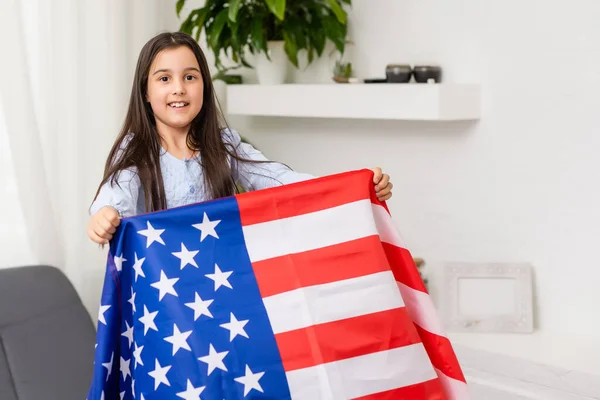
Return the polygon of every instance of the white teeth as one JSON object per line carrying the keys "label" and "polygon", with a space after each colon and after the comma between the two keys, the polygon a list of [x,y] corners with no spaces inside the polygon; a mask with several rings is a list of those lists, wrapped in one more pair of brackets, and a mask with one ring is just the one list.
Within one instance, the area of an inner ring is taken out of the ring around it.
{"label": "white teeth", "polygon": [[169,105],[172,107],[177,108],[182,107],[188,104],[183,102],[179,102],[177,103],[170,103]]}

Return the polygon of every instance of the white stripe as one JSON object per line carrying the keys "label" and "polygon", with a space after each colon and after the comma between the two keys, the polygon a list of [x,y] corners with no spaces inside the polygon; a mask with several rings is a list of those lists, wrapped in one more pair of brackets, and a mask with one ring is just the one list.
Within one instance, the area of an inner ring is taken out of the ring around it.
{"label": "white stripe", "polygon": [[286,372],[292,400],[333,400],[350,399],[399,388],[424,382],[437,378],[436,373],[422,344],[421,343],[338,361],[307,368]]}
{"label": "white stripe", "polygon": [[396,282],[404,301],[409,315],[413,322],[414,322],[422,328],[434,334],[446,337],[445,330],[438,315],[438,312],[430,296],[426,293],[414,289],[399,282]]}
{"label": "white stripe", "polygon": [[244,226],[243,230],[246,244],[251,261],[255,262],[279,256],[317,249],[377,234],[383,242],[389,243],[399,247],[405,248],[405,243],[391,217],[382,206],[373,204],[366,199],[353,202],[323,210],[297,216]]}
{"label": "white stripe", "polygon": [[444,373],[437,369],[435,369],[445,393],[448,397],[448,400],[471,400],[471,394],[468,387],[466,383],[452,378],[445,375]]}
{"label": "white stripe", "polygon": [[[445,336],[445,331],[438,316],[438,312],[430,296],[426,293],[416,290],[399,282],[398,287],[407,306],[407,310],[412,320],[422,328],[430,332],[441,336]],[[404,242],[390,216],[382,206],[377,205],[373,205],[373,212],[380,237],[382,241],[399,247],[405,247]]]}
{"label": "white stripe", "polygon": [[243,231],[247,248],[251,261],[254,262],[279,256],[307,251],[341,243],[377,234],[373,213],[370,200],[358,201],[307,214],[267,222],[244,226]]}
{"label": "white stripe", "polygon": [[275,334],[315,325],[392,309],[405,306],[391,270],[355,278],[301,288],[264,298],[264,303]]}
{"label": "white stripe", "polygon": [[406,248],[405,242],[393,221],[389,213],[385,209],[385,208],[379,205],[372,204],[373,215],[381,241],[403,248]]}

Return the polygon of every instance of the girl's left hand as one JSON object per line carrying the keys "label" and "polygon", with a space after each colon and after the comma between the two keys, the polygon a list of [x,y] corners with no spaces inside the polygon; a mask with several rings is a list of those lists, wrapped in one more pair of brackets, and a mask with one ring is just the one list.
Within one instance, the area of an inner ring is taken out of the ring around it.
{"label": "girl's left hand", "polygon": [[372,169],[374,173],[373,181],[375,185],[375,190],[377,197],[379,201],[386,201],[392,197],[392,192],[391,192],[393,185],[390,181],[390,178],[388,174],[383,173],[381,168],[377,167]]}

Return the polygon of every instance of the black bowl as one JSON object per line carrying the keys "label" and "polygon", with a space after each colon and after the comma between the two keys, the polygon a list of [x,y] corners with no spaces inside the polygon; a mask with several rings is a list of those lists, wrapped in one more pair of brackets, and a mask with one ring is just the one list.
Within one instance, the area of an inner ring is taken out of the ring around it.
{"label": "black bowl", "polygon": [[442,71],[439,66],[428,66],[424,65],[422,66],[416,66],[413,68],[413,72],[416,82],[421,83],[428,83],[430,79],[437,83],[441,83]]}
{"label": "black bowl", "polygon": [[413,71],[410,65],[400,64],[390,64],[386,66],[386,76],[387,82],[392,83],[408,83],[412,76]]}

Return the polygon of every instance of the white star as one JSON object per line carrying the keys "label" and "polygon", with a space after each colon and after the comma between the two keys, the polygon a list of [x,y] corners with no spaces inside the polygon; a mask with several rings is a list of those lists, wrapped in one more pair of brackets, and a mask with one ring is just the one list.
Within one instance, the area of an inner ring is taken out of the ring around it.
{"label": "white star", "polygon": [[186,400],[200,400],[200,394],[204,391],[205,387],[203,386],[197,387],[199,388],[194,388],[190,380],[188,378],[187,383],[187,387],[185,392],[181,392],[177,393],[177,396],[182,398]]}
{"label": "white star", "polygon": [[114,353],[111,353],[111,358],[109,362],[101,364],[107,369],[107,374],[106,381],[108,381],[108,379],[112,371],[112,367],[113,363]]}
{"label": "white star", "polygon": [[100,322],[106,325],[106,322],[104,314],[111,306],[112,305],[101,305],[99,309],[98,320]]}
{"label": "white star", "polygon": [[135,259],[134,263],[133,268],[135,272],[135,282],[137,282],[138,276],[146,277],[145,276],[145,274],[142,269],[142,265],[145,260],[145,257],[140,259],[138,259],[137,253],[134,253]]}
{"label": "white star", "polygon": [[154,319],[158,313],[158,311],[153,312],[149,313],[147,308],[144,304],[144,315],[138,319],[144,324],[144,337],[149,329],[152,329],[156,331],[158,331],[158,330],[154,321]]}
{"label": "white star", "polygon": [[129,322],[125,321],[126,327],[125,333],[124,331],[121,336],[124,336],[128,339],[129,343],[129,348],[131,348],[133,340],[133,326],[129,327],[128,323]]}
{"label": "white star", "polygon": [[215,263],[215,273],[211,274],[206,274],[206,277],[214,281],[214,289],[215,291],[221,287],[221,286],[225,286],[229,288],[232,288],[231,284],[228,281],[229,276],[233,273],[230,271],[222,272],[218,265]]}
{"label": "white star", "polygon": [[122,265],[124,261],[127,261],[127,259],[123,257],[123,254],[120,255],[122,256],[115,256],[114,259],[115,266],[118,272],[122,271]]}
{"label": "white star", "polygon": [[161,367],[157,358],[155,361],[155,370],[148,373],[150,376],[154,378],[155,382],[155,390],[158,388],[161,383],[166,384],[164,385],[170,386],[170,384],[166,376],[167,372],[170,370],[171,366]]}
{"label": "white star", "polygon": [[252,373],[248,365],[246,365],[245,370],[245,375],[241,377],[235,378],[234,380],[244,385],[244,397],[253,389],[263,392],[262,388],[258,381],[261,379],[265,372]]}
{"label": "white star", "polygon": [[248,334],[245,332],[244,327],[248,322],[248,320],[243,320],[239,321],[231,311],[230,316],[230,322],[222,324],[220,326],[230,331],[230,343],[238,334],[247,338],[249,338]]}
{"label": "white star", "polygon": [[227,369],[223,362],[224,357],[228,354],[228,351],[217,353],[212,344],[209,344],[209,354],[206,356],[198,358],[198,360],[208,364],[208,376],[213,372],[216,367],[224,371],[227,371]]}
{"label": "white star", "polygon": [[159,290],[159,301],[168,293],[178,297],[178,295],[173,286],[180,278],[170,278],[172,279],[167,278],[166,274],[161,269],[161,275],[159,281],[150,285]]}
{"label": "white star", "polygon": [[132,305],[132,309],[134,313],[136,312],[135,299],[136,293],[134,293],[133,288],[132,286],[131,291],[131,296],[129,300],[127,301]]}
{"label": "white star", "polygon": [[213,319],[213,314],[209,311],[208,307],[212,304],[213,300],[203,300],[196,291],[195,296],[195,302],[185,303],[186,306],[194,310],[194,321],[196,321],[201,315],[205,315]]}
{"label": "white star", "polygon": [[127,377],[131,375],[130,368],[130,359],[128,360],[123,359],[123,357],[120,357],[120,369],[122,373],[123,377],[123,381],[126,381]]}
{"label": "white star", "polygon": [[205,211],[202,223],[197,224],[193,224],[193,227],[201,231],[201,237],[200,241],[202,242],[208,235],[212,236],[216,238],[219,238],[215,230],[215,228],[222,220],[210,221]]}
{"label": "white star", "polygon": [[172,355],[175,355],[179,349],[183,348],[191,352],[191,349],[186,341],[192,332],[191,330],[186,332],[180,332],[177,326],[174,323],[174,332],[172,336],[166,337],[163,339],[173,345],[173,350]]}
{"label": "white star", "polygon": [[132,397],[136,398],[135,397],[135,379],[133,379],[133,374],[132,376],[132,387],[131,385],[132,393]]}
{"label": "white star", "polygon": [[145,400],[144,396],[145,395],[141,394],[140,400]]}
{"label": "white star", "polygon": [[120,399],[123,400],[126,393],[126,391],[124,391],[120,393]]}
{"label": "white star", "polygon": [[181,243],[181,252],[173,252],[172,254],[176,257],[180,259],[180,267],[181,271],[186,265],[190,264],[197,268],[198,266],[194,258],[199,252],[198,250],[194,251],[190,251],[185,247],[184,243]]}
{"label": "white star", "polygon": [[104,391],[102,391],[101,396],[101,400],[105,400]]}
{"label": "white star", "polygon": [[155,241],[164,245],[166,245],[161,237],[161,234],[166,230],[164,229],[156,229],[151,225],[149,221],[147,221],[147,229],[141,230],[138,231],[138,233],[146,237],[147,237],[147,243],[146,247],[148,248]]}
{"label": "white star", "polygon": [[134,347],[133,356],[134,360],[135,358],[134,369],[138,367],[136,366],[139,364],[143,366],[144,366],[141,356],[141,353],[144,347],[145,346],[142,346],[138,347],[137,343],[134,342]]}

